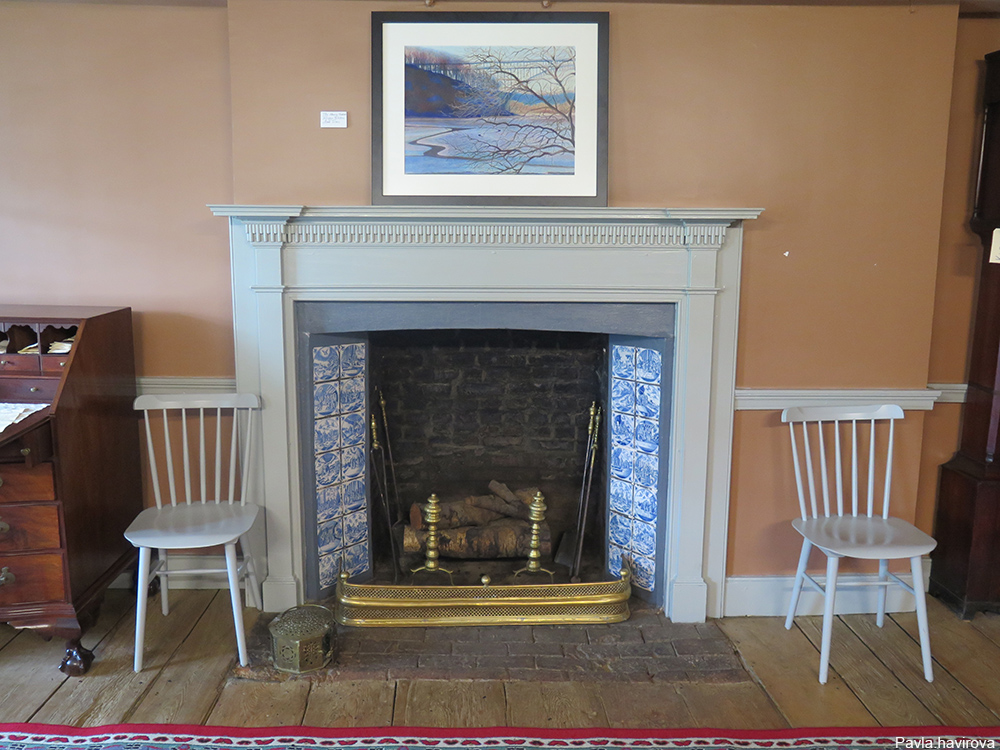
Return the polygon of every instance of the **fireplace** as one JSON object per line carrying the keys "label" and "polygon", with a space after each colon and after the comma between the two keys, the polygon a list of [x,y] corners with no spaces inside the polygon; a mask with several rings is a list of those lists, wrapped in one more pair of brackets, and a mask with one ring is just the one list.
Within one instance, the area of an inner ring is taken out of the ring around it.
{"label": "fireplace", "polygon": [[[367,393],[370,382],[345,385],[342,376],[317,375],[317,358],[335,349],[363,344],[364,356],[415,338],[479,340],[494,348],[500,340],[601,341],[600,398],[607,411],[606,467],[599,481],[604,502],[602,553],[610,571],[624,550],[644,591],[676,621],[698,621],[721,612],[724,577],[734,370],[742,221],[759,215],[755,209],[606,209],[216,206],[213,211],[230,218],[238,389],[259,392],[263,400],[259,502],[266,512],[257,555],[266,556],[265,609],[280,611],[323,592],[330,582],[330,562],[363,568],[372,551],[359,545],[372,530],[356,528],[367,492],[356,467],[344,473],[345,454],[333,458],[329,444],[317,447],[317,420],[362,413],[362,432],[370,420],[367,403],[360,412],[317,412],[317,392],[330,383]],[[336,485],[337,510],[332,512],[322,492]],[[644,412],[635,413],[635,393],[642,394]],[[339,468],[336,476],[322,468],[333,459]]]}

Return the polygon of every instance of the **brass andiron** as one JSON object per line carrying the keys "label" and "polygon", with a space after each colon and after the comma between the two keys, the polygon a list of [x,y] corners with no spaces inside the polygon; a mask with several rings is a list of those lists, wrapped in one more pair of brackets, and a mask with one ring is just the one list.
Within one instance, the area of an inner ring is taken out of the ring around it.
{"label": "brass andiron", "polygon": [[428,506],[426,510],[425,519],[427,525],[426,554],[424,565],[411,570],[411,574],[415,574],[422,571],[447,573],[453,584],[452,571],[440,567],[439,560],[437,526],[440,516],[439,498],[433,492],[428,499]]}
{"label": "brass andiron", "polygon": [[515,577],[523,572],[532,573],[544,572],[549,574],[551,580],[554,576],[553,571],[542,568],[540,562],[541,554],[540,550],[541,544],[541,524],[545,519],[545,511],[547,510],[542,493],[538,491],[534,496],[529,506],[529,517],[531,524],[530,549],[526,566],[514,572]]}

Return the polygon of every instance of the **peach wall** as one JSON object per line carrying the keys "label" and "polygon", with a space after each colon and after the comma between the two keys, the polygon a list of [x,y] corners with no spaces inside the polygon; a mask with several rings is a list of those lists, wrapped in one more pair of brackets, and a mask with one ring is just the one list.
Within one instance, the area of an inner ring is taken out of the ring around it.
{"label": "peach wall", "polygon": [[[877,7],[809,7],[559,3],[559,10],[608,10],[611,15],[609,202],[621,206],[763,206],[767,212],[747,230],[739,359],[739,384],[754,387],[922,387],[926,382],[957,9],[953,6]],[[241,203],[367,204],[370,200],[369,13],[399,5],[349,0],[230,0],[230,45],[232,53],[235,199]],[[350,126],[345,130],[319,130],[320,109],[347,109]],[[447,11],[524,9],[520,4],[447,3]]]}
{"label": "peach wall", "polygon": [[[610,202],[619,206],[758,206],[767,209],[746,230],[737,383],[746,388],[922,387],[930,380],[962,381],[973,270],[968,234],[956,226],[974,118],[959,98],[995,25],[957,21],[957,5],[849,6],[565,2],[555,10],[608,10],[611,16]],[[229,0],[228,7],[159,4],[43,3],[0,0],[0,254],[32,258],[30,265],[4,263],[0,291],[3,301],[130,304],[137,312],[140,375],[229,376],[233,371],[226,222],[210,215],[208,202],[365,205],[370,201],[369,21],[372,10],[415,10],[387,0]],[[794,509],[775,498],[786,471],[786,436],[773,413],[741,412],[736,417],[730,571],[740,575],[788,572],[796,556],[784,526]],[[907,419],[898,481],[920,500],[904,510],[926,526],[933,503],[928,476],[957,435],[957,406]],[[526,9],[523,3],[449,2],[445,11]],[[319,129],[320,110],[348,110],[346,130]],[[953,122],[968,115],[963,136]]]}
{"label": "peach wall", "polygon": [[139,375],[231,376],[234,369],[227,227],[204,206],[231,199],[230,115],[228,81],[227,17],[225,8],[0,2],[0,299],[9,303],[115,304],[134,308]]}
{"label": "peach wall", "polygon": [[[560,3],[558,10],[609,10],[611,31],[609,202],[621,206],[762,206],[766,213],[746,228],[737,381],[744,387],[923,387],[927,380],[957,17],[956,6],[872,7],[721,6],[617,3],[607,5]],[[346,0],[229,0],[233,98],[235,199],[239,203],[367,204],[370,199],[369,112],[368,22],[370,10],[398,9],[397,5]],[[787,528],[793,494],[775,494],[777,477],[789,474],[784,436],[773,413],[737,415],[729,571],[737,576],[791,571],[798,543]],[[901,465],[913,468],[896,473],[905,501],[897,512],[913,519],[920,466],[922,414],[909,417],[898,448]],[[320,130],[317,121],[321,109],[348,110],[347,130]],[[448,3],[447,11],[524,9],[517,4]]]}

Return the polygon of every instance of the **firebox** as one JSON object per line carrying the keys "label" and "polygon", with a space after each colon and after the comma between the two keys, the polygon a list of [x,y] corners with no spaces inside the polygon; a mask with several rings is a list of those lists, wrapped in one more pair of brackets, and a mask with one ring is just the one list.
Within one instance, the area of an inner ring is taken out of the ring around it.
{"label": "firebox", "polygon": [[[341,570],[360,581],[376,575],[377,558],[398,568],[400,541],[392,532],[432,492],[442,497],[474,496],[499,480],[504,485],[542,488],[547,504],[546,519],[553,551],[578,537],[581,503],[594,512],[584,520],[582,547],[591,563],[591,576],[617,578],[624,567],[630,570],[633,592],[652,599],[662,591],[668,514],[675,309],[673,304],[454,302],[301,302],[296,305],[302,491],[309,523],[305,523],[307,597],[329,596]],[[597,468],[585,483],[590,408],[604,416],[597,424]],[[373,431],[391,446],[389,472],[372,452]]]}

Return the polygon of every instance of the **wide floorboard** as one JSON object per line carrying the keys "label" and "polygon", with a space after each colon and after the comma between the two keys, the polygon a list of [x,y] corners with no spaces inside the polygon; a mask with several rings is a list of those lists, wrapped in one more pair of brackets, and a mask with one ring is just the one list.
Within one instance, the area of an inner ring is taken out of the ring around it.
{"label": "wide floorboard", "polygon": [[[183,589],[172,594],[170,616],[149,618],[144,671],[132,672],[133,604],[126,591],[110,591],[96,624],[83,640],[97,654],[93,669],[83,677],[66,677],[57,670],[64,644],[0,625],[0,721],[90,726],[129,723],[202,724],[228,726],[351,726],[680,728],[685,727],[748,729],[814,726],[1000,726],[1000,615],[977,615],[971,622],[961,620],[934,599],[929,601],[935,681],[928,684],[922,676],[913,614],[889,615],[883,628],[876,628],[872,617],[847,615],[836,618],[829,680],[825,686],[817,683],[819,618],[799,618],[791,631],[784,630],[782,618],[729,618],[717,621],[752,678],[744,681],[691,681],[660,682],[398,679],[248,681],[230,677],[235,651],[227,592]],[[259,613],[247,609],[248,627]]]}

